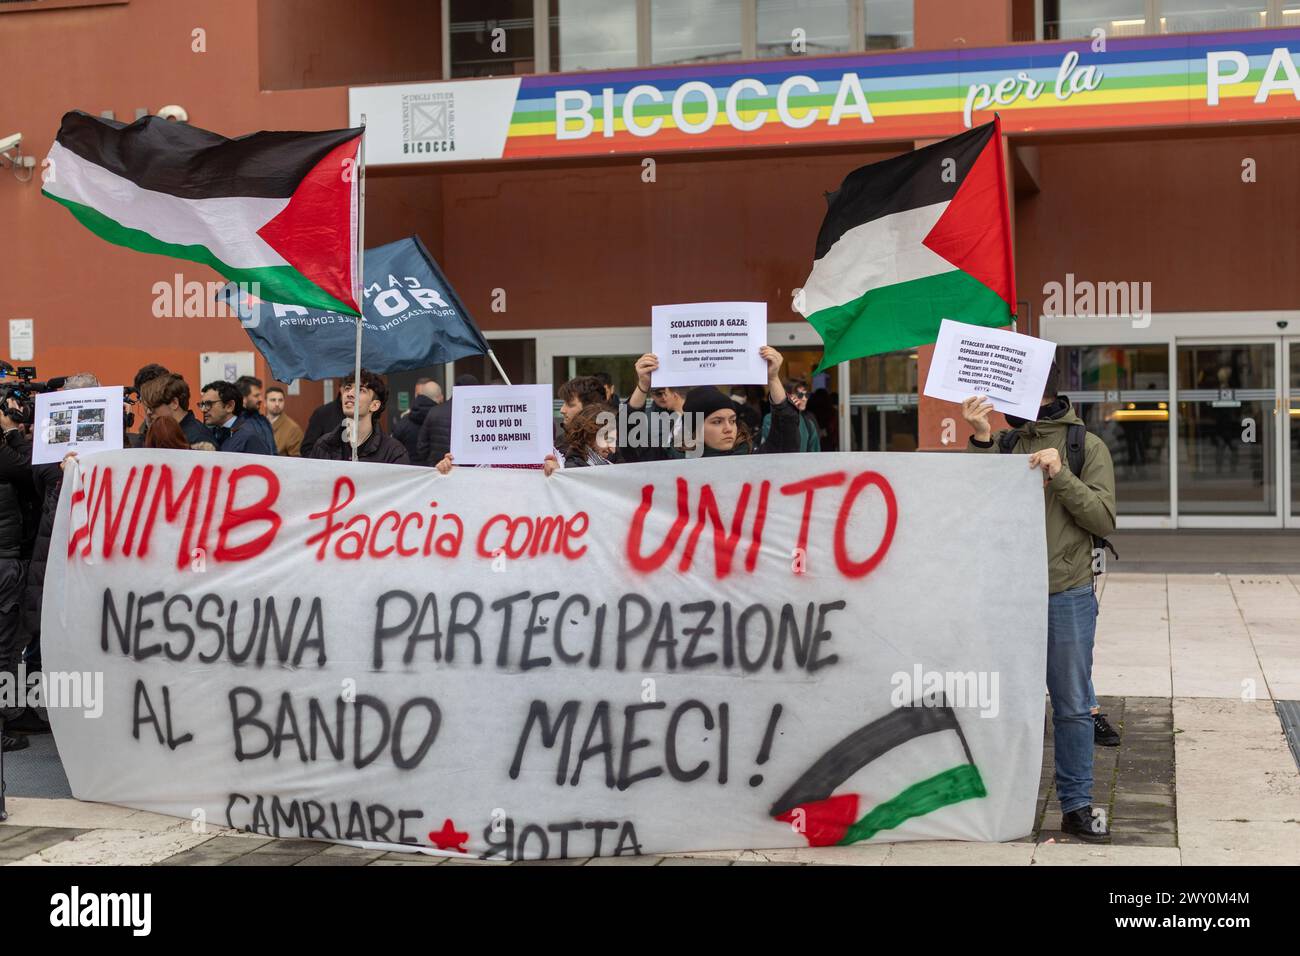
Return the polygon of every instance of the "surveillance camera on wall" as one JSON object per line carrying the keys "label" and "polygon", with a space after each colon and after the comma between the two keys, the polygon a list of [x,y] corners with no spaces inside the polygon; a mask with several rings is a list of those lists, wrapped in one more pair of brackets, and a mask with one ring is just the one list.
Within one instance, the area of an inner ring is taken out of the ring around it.
{"label": "surveillance camera on wall", "polygon": [[16,150],[20,147],[23,138],[21,133],[17,133],[0,138],[0,154],[7,153]]}

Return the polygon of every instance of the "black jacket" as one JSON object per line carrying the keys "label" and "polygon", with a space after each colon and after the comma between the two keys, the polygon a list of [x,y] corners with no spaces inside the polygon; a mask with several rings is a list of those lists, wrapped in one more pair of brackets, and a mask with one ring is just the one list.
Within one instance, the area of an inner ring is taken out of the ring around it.
{"label": "black jacket", "polygon": [[318,407],[312,414],[309,420],[300,449],[300,455],[304,458],[313,457],[311,452],[315,442],[327,433],[337,433],[343,419],[341,397],[336,397],[333,401]]}
{"label": "black jacket", "polygon": [[[410,460],[403,444],[375,427],[370,435],[358,450],[358,461],[398,464],[411,464]],[[351,461],[351,446],[342,441],[341,429],[323,435],[313,446],[310,457],[314,459],[342,461]]]}
{"label": "black jacket", "polygon": [[39,514],[35,511],[35,491],[32,481],[31,442],[21,428],[14,428],[0,437],[0,558],[20,559],[30,557]]}
{"label": "black jacket", "polygon": [[452,403],[454,399],[449,398],[427,413],[419,431],[416,454],[413,460],[415,464],[434,466],[450,451],[451,435]]}
{"label": "black jacket", "polygon": [[408,413],[399,419],[393,430],[393,436],[405,446],[412,463],[418,463],[418,444],[420,429],[429,413],[439,405],[424,395],[417,395]]}
{"label": "black jacket", "polygon": [[191,445],[207,442],[215,445],[215,440],[212,431],[195,416],[192,411],[187,410],[186,414],[179,424],[186,439]]}
{"label": "black jacket", "polygon": [[23,625],[29,641],[38,640],[40,635],[43,585],[57,507],[62,484],[63,472],[58,462],[32,466],[32,478],[39,517],[28,574],[23,611]]}

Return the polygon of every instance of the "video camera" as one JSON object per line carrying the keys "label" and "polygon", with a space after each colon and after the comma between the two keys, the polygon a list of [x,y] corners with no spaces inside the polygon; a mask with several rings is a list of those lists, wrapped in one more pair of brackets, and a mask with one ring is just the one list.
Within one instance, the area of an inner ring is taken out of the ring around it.
{"label": "video camera", "polygon": [[20,424],[32,424],[34,420],[35,398],[36,393],[55,391],[62,387],[66,379],[58,378],[43,382],[35,380],[36,370],[35,366],[14,366],[0,359],[0,404],[5,410],[7,416]]}

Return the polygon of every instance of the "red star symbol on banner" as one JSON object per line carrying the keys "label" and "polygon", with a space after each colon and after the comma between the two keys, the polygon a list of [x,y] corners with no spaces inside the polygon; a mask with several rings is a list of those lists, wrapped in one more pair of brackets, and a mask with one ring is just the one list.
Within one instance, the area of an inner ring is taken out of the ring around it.
{"label": "red star symbol on banner", "polygon": [[452,849],[461,853],[469,852],[461,845],[469,838],[469,833],[457,831],[452,820],[447,818],[441,830],[429,832],[428,836],[431,842],[439,849]]}

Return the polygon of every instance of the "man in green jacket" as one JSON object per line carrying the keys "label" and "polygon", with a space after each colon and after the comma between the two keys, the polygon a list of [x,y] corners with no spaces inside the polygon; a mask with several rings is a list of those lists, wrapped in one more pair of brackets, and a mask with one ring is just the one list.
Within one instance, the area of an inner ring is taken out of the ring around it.
{"label": "man in green jacket", "polygon": [[[1071,473],[1067,451],[1069,425],[1082,424],[1068,398],[1058,395],[1056,364],[1052,365],[1037,421],[1032,422],[1007,416],[1016,433],[1012,453],[1028,455],[1028,467],[1043,470],[1049,583],[1047,681],[1053,714],[1056,789],[1062,812],[1062,830],[1089,842],[1101,842],[1110,836],[1104,809],[1092,807],[1094,723],[1091,676],[1097,605],[1093,585],[1094,537],[1103,538],[1115,529],[1116,503],[1113,464],[1106,444],[1097,436],[1087,432],[1084,443],[1084,463],[1079,476]],[[963,416],[974,430],[967,451],[999,454],[1004,432],[993,433],[987,418],[993,405],[977,395],[963,402]]]}

